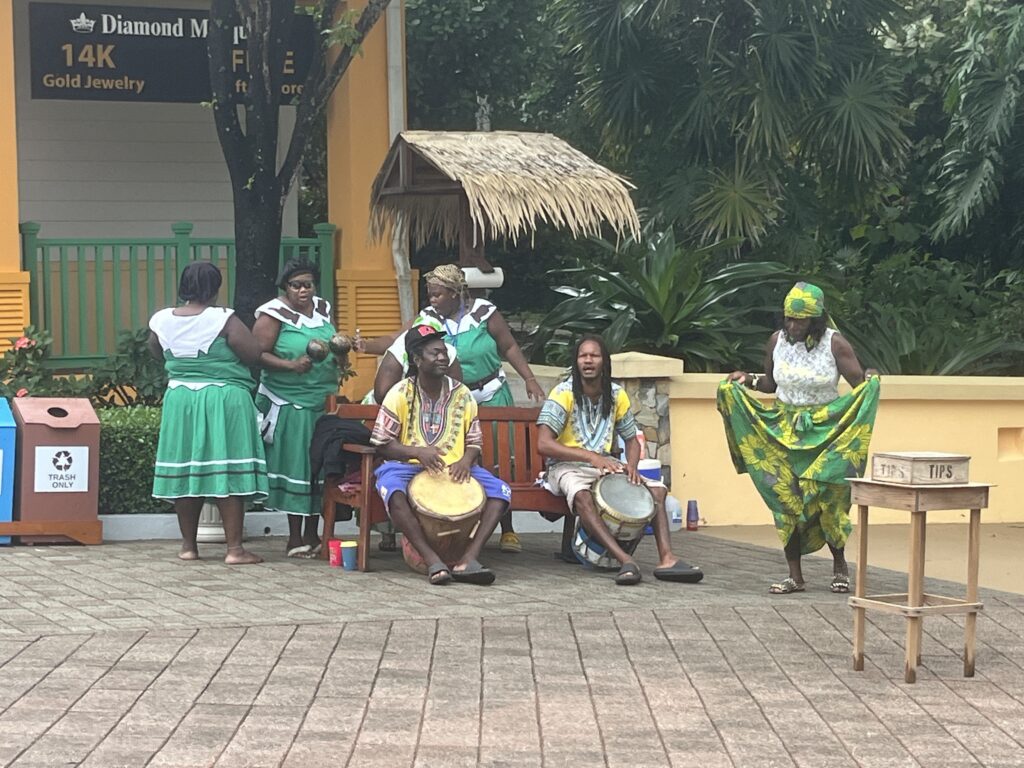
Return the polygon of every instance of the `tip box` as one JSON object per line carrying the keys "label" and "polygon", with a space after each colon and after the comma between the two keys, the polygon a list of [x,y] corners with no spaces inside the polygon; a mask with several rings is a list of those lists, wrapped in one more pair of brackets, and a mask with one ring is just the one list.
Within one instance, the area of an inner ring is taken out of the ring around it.
{"label": "tip box", "polygon": [[969,455],[922,451],[909,451],[905,452],[883,452],[872,454],[871,480],[908,485],[945,485],[966,484],[969,480]]}

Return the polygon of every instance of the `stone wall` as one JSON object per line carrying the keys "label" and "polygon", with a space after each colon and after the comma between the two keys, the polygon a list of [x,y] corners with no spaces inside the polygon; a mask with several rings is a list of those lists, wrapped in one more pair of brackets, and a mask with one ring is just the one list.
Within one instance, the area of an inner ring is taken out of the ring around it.
{"label": "stone wall", "polygon": [[670,379],[666,378],[629,378],[620,380],[630,399],[634,416],[645,440],[646,448],[645,458],[658,459],[662,464],[663,481],[671,487],[671,432],[669,402]]}

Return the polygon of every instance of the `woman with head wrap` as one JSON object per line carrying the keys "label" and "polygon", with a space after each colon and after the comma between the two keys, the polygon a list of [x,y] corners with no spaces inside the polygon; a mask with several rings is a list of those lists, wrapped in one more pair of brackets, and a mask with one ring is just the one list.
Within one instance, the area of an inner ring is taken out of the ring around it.
{"label": "woman with head wrap", "polygon": [[[863,474],[879,396],[879,380],[870,369],[866,376],[849,342],[828,325],[823,291],[810,283],[798,282],[785,298],[783,328],[770,336],[765,355],[765,374],[758,376],[735,370],[718,389],[718,409],[723,416],[731,456],[738,473],[748,473],[773,516],[789,567],[789,576],[768,589],[773,595],[805,591],[800,557],[828,545],[833,557],[832,592],[849,592],[849,577],[844,548],[852,528],[849,517],[850,497],[848,478]],[[743,387],[777,396],[772,407],[748,394]],[[854,390],[840,398],[838,380],[841,374]]]}
{"label": "woman with head wrap", "polygon": [[306,350],[311,341],[326,345],[335,333],[331,320],[331,304],[315,293],[316,268],[308,262],[293,259],[284,264],[277,280],[283,294],[257,308],[253,332],[260,345],[262,372],[255,405],[264,417],[261,428],[266,448],[269,495],[265,508],[288,514],[289,536],[286,551],[289,557],[314,557],[319,551],[318,523],[321,506],[311,484],[309,449],[316,421],[323,414],[326,396],[337,392],[340,378],[339,364],[347,364],[346,355],[329,355],[319,360],[312,359]]}
{"label": "woman with head wrap", "polygon": [[[443,323],[447,341],[454,347],[462,368],[463,380],[478,404],[495,407],[510,407],[515,404],[502,366],[502,360],[507,360],[525,382],[527,396],[539,403],[545,402],[546,394],[539,385],[507,323],[494,304],[483,298],[471,299],[462,269],[457,264],[443,264],[424,276],[430,308]],[[507,552],[519,552],[523,547],[512,526],[511,512],[506,514],[501,521],[500,550]]]}
{"label": "woman with head wrap", "polygon": [[197,535],[201,507],[207,498],[215,500],[221,514],[227,545],[226,564],[260,563],[262,558],[245,550],[242,545],[245,506],[250,499],[267,496],[266,461],[257,426],[258,415],[252,401],[253,380],[247,367],[256,364],[260,351],[253,335],[231,309],[215,305],[221,285],[221,273],[211,262],[197,261],[185,266],[179,282],[179,298],[185,304],[157,312],[150,320],[149,350],[164,363],[169,379],[163,402],[152,495],[174,502],[182,537],[181,560],[198,560]]}
{"label": "woman with head wrap", "polygon": [[[506,321],[493,303],[483,298],[471,299],[462,269],[457,264],[443,264],[424,276],[430,307],[423,310],[416,322],[439,322],[446,335],[446,342],[450,345],[461,368],[461,380],[469,388],[477,404],[495,407],[510,407],[515,404],[501,362],[506,359],[524,380],[528,397],[540,403],[546,399],[546,393],[538,384]],[[502,518],[499,548],[506,552],[520,552],[522,545],[512,526],[510,512]],[[386,393],[387,387],[379,387]]]}

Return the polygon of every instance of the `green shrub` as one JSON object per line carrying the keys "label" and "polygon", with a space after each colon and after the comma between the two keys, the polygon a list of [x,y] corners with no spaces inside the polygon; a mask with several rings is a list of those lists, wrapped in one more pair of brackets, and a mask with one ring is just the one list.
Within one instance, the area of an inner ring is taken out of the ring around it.
{"label": "green shrub", "polygon": [[672,229],[658,230],[656,222],[649,223],[640,242],[628,239],[619,246],[597,240],[613,267],[594,264],[548,272],[570,282],[552,289],[567,296],[542,319],[531,341],[530,352],[535,361],[567,366],[572,343],[584,332],[602,333],[611,352],[634,350],[684,358],[687,371],[731,370],[743,360],[760,358],[769,329],[756,323],[750,315],[766,310],[752,296],[753,289],[792,283],[794,276],[785,265],[775,262],[730,262],[715,257],[718,252],[736,245],[733,240],[693,249],[677,243]]}
{"label": "green shrub", "polygon": [[97,407],[136,405],[158,406],[161,402],[166,388],[167,378],[163,361],[153,358],[148,348],[149,331],[146,327],[132,331],[122,331],[118,336],[117,351],[93,371],[90,389],[90,396]]}
{"label": "green shrub", "polygon": [[100,512],[104,514],[122,514],[164,512],[169,511],[166,503],[152,498],[154,468],[161,414],[160,407],[135,405],[118,408],[104,408],[97,411],[101,423],[100,442],[100,469],[99,502]]}

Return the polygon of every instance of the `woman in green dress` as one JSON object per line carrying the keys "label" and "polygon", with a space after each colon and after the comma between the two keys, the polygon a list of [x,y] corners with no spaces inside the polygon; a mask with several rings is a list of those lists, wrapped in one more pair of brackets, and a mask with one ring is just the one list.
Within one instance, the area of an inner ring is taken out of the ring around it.
{"label": "woman in green dress", "polygon": [[311,558],[319,552],[320,542],[318,531],[320,500],[311,490],[309,448],[316,421],[323,414],[326,396],[337,392],[340,378],[339,359],[331,355],[320,361],[313,360],[306,352],[310,341],[317,340],[326,345],[335,333],[331,320],[331,304],[315,294],[315,267],[304,260],[291,260],[284,265],[277,281],[283,295],[257,308],[253,331],[261,349],[260,364],[263,369],[255,404],[263,416],[262,431],[266,451],[269,496],[265,504],[267,509],[288,514],[289,534],[286,552],[289,557]]}
{"label": "woman in green dress", "polygon": [[[789,577],[771,585],[768,592],[781,595],[805,590],[800,558],[827,545],[833,557],[833,575],[830,585],[831,592],[848,593],[850,585],[844,546],[852,529],[849,516],[850,490],[847,478],[863,475],[879,397],[879,381],[872,370],[864,372],[850,343],[828,325],[824,296],[818,287],[800,281],[785,298],[783,328],[770,337],[766,350],[763,376],[735,370],[718,389],[718,408],[724,419],[730,453],[737,471],[748,474],[771,512],[789,565]],[[771,406],[747,394],[743,387],[776,395],[776,403]],[[854,390],[840,397],[837,386],[840,374]]]}
{"label": "woman in green dress", "polygon": [[[462,269],[456,264],[439,265],[424,276],[430,308],[441,322],[446,333],[446,341],[455,348],[462,371],[462,379],[478,404],[493,407],[511,407],[515,403],[501,364],[506,359],[524,380],[528,397],[541,404],[548,397],[538,383],[507,322],[492,302],[482,298],[471,299]],[[511,512],[507,512],[501,521],[500,551],[521,552],[522,545],[512,526]]]}
{"label": "woman in green dress", "polygon": [[201,508],[207,497],[216,501],[222,518],[227,545],[226,564],[258,564],[262,559],[242,547],[245,506],[249,499],[267,496],[266,462],[258,428],[258,417],[251,394],[255,384],[247,367],[257,363],[260,349],[250,330],[227,308],[214,305],[221,285],[221,275],[216,266],[208,262],[192,262],[182,271],[178,294],[184,305],[158,311],[150,320],[149,348],[154,356],[164,361],[169,380],[163,403],[154,477],[153,496],[173,501],[182,536],[181,560],[198,560],[197,533]]}

